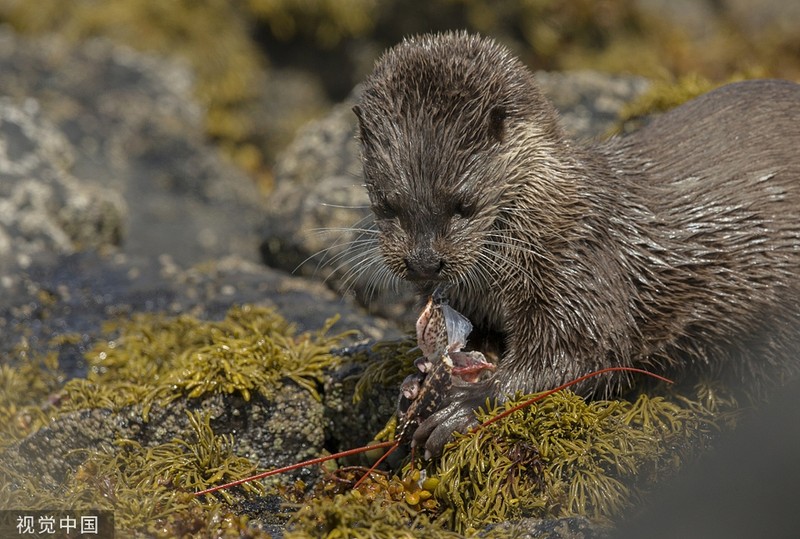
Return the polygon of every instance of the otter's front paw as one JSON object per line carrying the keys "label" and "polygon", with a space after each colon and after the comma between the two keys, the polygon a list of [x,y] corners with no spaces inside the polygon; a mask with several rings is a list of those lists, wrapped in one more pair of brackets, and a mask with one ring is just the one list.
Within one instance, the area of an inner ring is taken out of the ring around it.
{"label": "otter's front paw", "polygon": [[412,447],[424,447],[425,451],[424,456],[427,459],[441,455],[444,445],[449,442],[454,432],[459,432],[463,433],[478,425],[474,410],[486,405],[487,392],[479,391],[475,385],[461,388],[452,387],[453,393],[444,406],[422,422],[413,434]]}

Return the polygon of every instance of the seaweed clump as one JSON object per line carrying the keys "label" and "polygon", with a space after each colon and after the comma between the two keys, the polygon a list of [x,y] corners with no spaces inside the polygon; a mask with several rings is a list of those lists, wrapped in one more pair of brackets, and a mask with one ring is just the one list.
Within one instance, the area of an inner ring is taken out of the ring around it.
{"label": "seaweed clump", "polygon": [[[256,467],[249,459],[235,455],[233,438],[229,435],[216,435],[211,428],[209,414],[189,412],[189,429],[168,442],[147,447],[134,440],[122,439],[115,441],[113,452],[88,449],[74,451],[83,454],[83,461],[62,486],[54,488],[42,482],[39,477],[16,470],[6,465],[0,467],[3,486],[0,490],[0,507],[31,510],[62,508],[73,510],[108,510],[114,512],[116,529],[146,531],[158,537],[171,537],[173,531],[196,519],[198,510],[205,511],[202,528],[209,533],[235,525],[244,530],[248,521],[232,514],[217,502],[203,503],[192,495],[194,490],[214,482],[234,479],[252,473]],[[241,487],[252,493],[263,492],[257,484]],[[221,496],[231,502],[231,494],[224,492]]]}
{"label": "seaweed clump", "polygon": [[129,319],[109,323],[105,329],[117,337],[96,344],[85,356],[90,368],[86,379],[75,379],[65,384],[62,411],[78,409],[104,407],[116,410],[138,403],[144,403],[144,418],[153,403],[167,404],[179,397],[195,398],[214,393],[229,394],[238,393],[247,402],[254,391],[269,399],[273,397],[283,379],[287,378],[319,399],[317,386],[325,369],[333,367],[337,361],[329,350],[347,334],[326,335],[337,318],[330,319],[318,332],[295,335],[295,328],[271,309],[246,305],[231,308],[223,321],[204,321],[185,315],[172,319],[153,314],[138,314]]}
{"label": "seaweed clump", "polygon": [[[723,391],[708,384],[698,384],[697,388],[651,395],[642,393],[632,400],[588,401],[566,389],[463,436],[447,446],[441,459],[422,472],[409,465],[398,476],[373,475],[352,491],[352,485],[364,474],[364,469],[343,469],[322,479],[305,498],[305,506],[290,520],[291,537],[315,536],[394,537],[400,529],[409,537],[451,537],[453,533],[494,537],[517,534],[526,529],[526,519],[580,523],[602,530],[608,527],[653,484],[672,475],[709,446],[716,432],[736,419],[736,402]],[[511,402],[482,411],[478,419],[484,421],[530,398],[521,396]],[[502,522],[510,525],[498,527],[491,525]]]}
{"label": "seaweed clump", "polygon": [[[435,475],[440,480],[436,495],[455,529],[464,532],[472,532],[492,523],[526,517],[550,519],[581,515],[606,525],[634,502],[637,495],[648,484],[674,473],[691,454],[707,444],[709,434],[716,429],[712,412],[687,398],[685,407],[665,397],[640,395],[636,401],[587,401],[565,389],[474,432],[460,436],[437,465]],[[482,412],[479,419],[485,420],[527,399],[522,397],[501,407]]]}
{"label": "seaweed clump", "polygon": [[[63,375],[58,368],[58,353],[52,352],[39,356],[32,356],[27,340],[23,339],[12,352],[10,356],[18,358],[17,365],[3,363],[0,367],[0,450],[33,432],[47,423],[47,415],[40,406],[42,400],[45,399],[63,383]],[[19,388],[26,388],[22,392]]]}
{"label": "seaweed clump", "polygon": [[389,342],[377,343],[362,353],[354,355],[353,361],[366,363],[364,369],[355,385],[353,399],[355,403],[359,402],[367,395],[371,393],[374,387],[399,387],[405,376],[415,370],[413,363],[418,355],[411,352],[416,349],[416,341],[409,337],[403,340]]}
{"label": "seaweed clump", "polygon": [[[13,435],[0,448],[0,508],[43,509],[113,509],[118,530],[145,532],[148,536],[169,537],[199,534],[210,536],[267,537],[266,533],[253,529],[246,516],[235,515],[230,506],[244,496],[264,494],[258,483],[248,484],[210,496],[195,498],[196,491],[251,475],[257,470],[256,460],[237,454],[243,449],[231,433],[217,434],[211,426],[222,396],[233,395],[236,403],[251,400],[256,394],[268,400],[289,383],[316,399],[324,370],[337,364],[338,359],[329,352],[345,334],[327,335],[336,318],[330,319],[319,331],[299,333],[272,309],[254,306],[232,307],[222,321],[202,321],[186,315],[174,318],[144,313],[106,325],[106,336],[84,355],[90,370],[86,377],[63,382],[55,353],[36,358],[20,352],[18,366],[0,368],[0,429]],[[182,398],[169,413],[185,417],[145,428],[147,411],[154,405],[160,405],[159,417],[165,417],[166,405]],[[31,380],[30,392],[20,392],[18,383]],[[23,430],[17,426],[23,417],[32,418]],[[65,435],[65,445],[56,442]]]}
{"label": "seaweed clump", "polygon": [[386,539],[398,537],[439,539],[460,538],[460,534],[447,529],[442,523],[431,520],[426,514],[417,511],[412,507],[401,501],[392,500],[389,496],[365,496],[358,490],[353,490],[327,498],[315,498],[303,506],[291,519],[284,537],[288,539],[300,539],[313,536],[320,537],[340,537]]}

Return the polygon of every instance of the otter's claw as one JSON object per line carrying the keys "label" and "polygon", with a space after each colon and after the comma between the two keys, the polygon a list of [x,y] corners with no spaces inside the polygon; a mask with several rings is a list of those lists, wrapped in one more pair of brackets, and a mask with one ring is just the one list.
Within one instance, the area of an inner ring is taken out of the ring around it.
{"label": "otter's claw", "polygon": [[425,447],[424,458],[429,459],[441,455],[443,448],[451,439],[454,432],[465,432],[479,424],[474,411],[485,405],[488,392],[482,391],[478,385],[472,385],[461,388],[453,388],[454,392],[453,398],[439,410],[422,422],[413,434],[412,447]]}

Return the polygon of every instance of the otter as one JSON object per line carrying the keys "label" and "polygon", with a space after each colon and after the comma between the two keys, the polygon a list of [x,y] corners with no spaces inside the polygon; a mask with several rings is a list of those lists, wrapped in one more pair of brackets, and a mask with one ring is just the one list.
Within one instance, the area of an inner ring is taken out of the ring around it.
{"label": "otter", "polygon": [[[602,142],[579,144],[563,134],[554,108],[540,92],[531,72],[503,46],[488,38],[461,32],[413,37],[384,53],[365,82],[356,112],[364,175],[382,257],[391,274],[416,284],[423,299],[436,287],[446,283],[449,303],[475,325],[468,346],[498,356],[497,370],[488,379],[451,388],[438,410],[415,429],[414,441],[436,456],[455,429],[462,431],[476,423],[473,411],[490,400],[548,389],[590,372],[612,366],[640,367],[675,376],[694,370],[740,382],[753,392],[779,382],[797,372],[800,340],[800,84],[765,79],[726,85],[667,112],[636,132]],[[613,396],[631,388],[632,381],[624,374],[587,380],[575,389],[586,396]]]}

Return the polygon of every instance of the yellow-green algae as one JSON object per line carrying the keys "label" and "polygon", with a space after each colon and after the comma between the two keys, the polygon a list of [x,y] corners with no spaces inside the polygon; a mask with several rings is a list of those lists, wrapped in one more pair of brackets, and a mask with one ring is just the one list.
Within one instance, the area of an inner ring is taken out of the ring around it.
{"label": "yellow-green algae", "polygon": [[[187,315],[169,318],[154,314],[136,314],[132,318],[107,324],[105,331],[117,333],[120,337],[98,343],[85,355],[91,369],[86,380],[73,380],[65,386],[67,404],[75,398],[77,405],[71,408],[98,407],[87,396],[86,385],[114,387],[117,395],[109,395],[109,390],[98,390],[95,397],[117,399],[108,407],[115,409],[135,403],[145,402],[144,414],[153,402],[166,403],[180,396],[194,398],[211,393],[239,393],[247,401],[254,390],[269,399],[279,387],[279,382],[286,377],[319,399],[316,387],[325,369],[333,366],[336,360],[329,350],[347,334],[326,335],[337,318],[330,319],[318,332],[295,335],[295,329],[273,310],[261,307],[244,306],[231,308],[223,321],[202,321]],[[150,389],[142,399],[142,388]]]}
{"label": "yellow-green algae", "polygon": [[286,539],[300,539],[308,537],[323,537],[327,539],[364,538],[376,539],[401,537],[406,538],[424,538],[439,539],[462,537],[457,533],[446,529],[440,524],[433,522],[425,514],[415,511],[405,503],[382,498],[365,497],[358,491],[352,490],[328,500],[318,499],[312,500],[294,515],[285,534]]}
{"label": "yellow-green algae", "polygon": [[413,362],[419,356],[412,351],[416,349],[416,341],[409,337],[402,340],[391,342],[378,343],[371,347],[368,354],[361,354],[354,360],[359,361],[369,360],[355,386],[353,400],[359,403],[375,386],[392,387],[399,387],[404,378],[415,369]]}
{"label": "yellow-green algae", "polygon": [[[116,529],[128,533],[134,530],[146,531],[157,536],[171,537],[169,530],[181,526],[187,515],[202,503],[191,494],[195,490],[217,482],[233,480],[254,472],[255,466],[246,459],[233,454],[233,438],[229,435],[216,436],[211,429],[208,415],[189,413],[190,429],[171,441],[151,447],[145,447],[133,440],[116,440],[113,453],[87,449],[83,451],[85,459],[63,486],[55,490],[39,482],[37,476],[0,465],[0,475],[3,485],[0,489],[0,507],[30,510],[63,508],[73,510],[97,509],[114,511]],[[213,514],[223,511],[219,503],[212,501],[204,504],[206,528],[212,533]],[[250,492],[260,492],[258,485],[245,485]],[[239,527],[245,527],[247,522],[236,516]],[[223,518],[218,520],[231,524]]]}
{"label": "yellow-green algae", "polygon": [[745,24],[743,15],[735,6],[709,13],[702,32],[682,25],[679,17],[664,17],[660,10],[647,7],[637,0],[573,0],[569,1],[537,0],[448,0],[452,4],[462,6],[469,26],[483,33],[502,38],[511,43],[522,40],[524,47],[517,43],[517,51],[535,68],[553,70],[588,69],[616,73],[634,73],[658,80],[697,73],[713,80],[722,80],[737,72],[763,68],[766,75],[792,79],[800,78],[800,58],[797,54],[798,34],[788,21],[776,20],[769,24]]}
{"label": "yellow-green algae", "polygon": [[[437,465],[435,475],[439,480],[436,496],[449,513],[452,524],[457,530],[466,531],[479,529],[489,523],[524,517],[557,518],[581,515],[600,522],[609,522],[631,504],[642,487],[672,474],[696,451],[703,447],[709,435],[717,429],[715,413],[694,399],[641,395],[633,402],[622,400],[588,402],[566,389],[547,397],[475,432],[460,437]],[[527,399],[522,397],[478,415],[484,420]]]}
{"label": "yellow-green algae", "polygon": [[[492,523],[526,517],[548,519],[581,515],[606,524],[620,514],[650,483],[671,474],[706,444],[709,435],[735,404],[718,388],[707,385],[683,395],[639,396],[633,401],[586,401],[568,391],[559,392],[477,432],[458,437],[438,463],[427,466],[428,479],[420,483],[420,472],[407,466],[401,476],[375,476],[353,492],[341,478],[321,481],[289,523],[288,537],[430,537],[453,537],[479,530]],[[40,412],[47,418],[87,407],[146,409],[146,405],[207,394],[235,392],[247,399],[255,392],[270,396],[281,379],[291,379],[312,393],[323,370],[337,361],[328,353],[342,335],[328,336],[332,321],[316,332],[296,335],[292,327],[270,309],[246,306],[231,309],[224,321],[205,322],[186,316],[168,318],[156,315],[139,315],[107,325],[107,335],[85,355],[91,371],[86,379],[70,380]],[[109,451],[91,447],[75,452],[83,461],[57,489],[0,459],[0,507],[110,508],[115,511],[119,528],[166,537],[188,533],[224,533],[258,536],[243,517],[234,515],[225,502],[255,495],[239,489],[198,500],[190,495],[195,490],[245,476],[256,470],[253,463],[233,452],[234,440],[230,435],[220,436],[212,432],[207,414],[191,414],[189,425],[168,442],[147,447],[134,440],[116,440]],[[373,346],[373,352],[384,359],[367,369],[359,388],[365,397],[372,384],[394,383],[411,364],[410,340]],[[53,356],[45,356],[36,368],[22,365],[1,371],[0,417],[8,418],[19,392],[11,391],[17,377],[54,369]],[[40,396],[49,394],[57,378],[42,378]],[[515,533],[513,527],[493,530],[486,537],[500,537]],[[480,415],[483,420],[512,405],[514,401]],[[229,363],[236,356],[236,370]]]}
{"label": "yellow-green algae", "polygon": [[27,340],[23,338],[10,354],[17,359],[14,365],[4,362],[0,367],[0,450],[31,433],[47,423],[47,414],[41,409],[41,402],[63,383],[63,375],[59,372],[57,353],[51,352],[41,356],[32,357]]}
{"label": "yellow-green algae", "polygon": [[[85,379],[72,379],[59,389],[60,377],[55,353],[38,358],[28,357],[26,346],[19,346],[16,367],[3,365],[0,372],[0,431],[13,434],[0,455],[0,508],[34,508],[113,509],[118,530],[168,537],[186,533],[231,534],[257,537],[263,534],[247,527],[247,518],[234,515],[212,497],[194,498],[194,491],[254,474],[256,465],[235,453],[232,435],[216,435],[211,429],[208,413],[188,412],[189,425],[169,442],[148,446],[131,439],[109,440],[111,449],[88,447],[70,452],[79,462],[63,483],[55,486],[25,464],[25,458],[9,458],[12,443],[70,412],[92,408],[145,410],[154,403],[164,404],[181,397],[190,399],[216,393],[237,393],[247,400],[254,390],[268,398],[288,379],[318,398],[316,387],[324,370],[337,363],[329,351],[347,334],[327,335],[335,319],[331,319],[318,331],[300,334],[273,310],[261,307],[233,307],[222,321],[202,321],[186,315],[175,318],[143,313],[106,325],[107,335],[85,355],[90,371]],[[261,492],[256,483],[216,495],[231,502],[233,492]],[[21,431],[17,425],[22,417],[38,418]],[[30,411],[27,417],[20,414],[21,406]],[[18,391],[23,383],[32,390]]]}
{"label": "yellow-green algae", "polygon": [[[735,420],[736,403],[723,389],[703,382],[688,391],[663,391],[663,395],[640,394],[633,401],[621,400],[588,401],[565,389],[479,430],[459,437],[447,447],[441,460],[427,467],[428,479],[419,484],[420,473],[406,467],[402,475],[388,478],[377,476],[363,483],[355,493],[342,488],[340,482],[327,479],[334,486],[318,488],[290,523],[293,537],[393,537],[400,529],[408,537],[451,537],[453,532],[470,535],[493,523],[524,518],[551,519],[579,516],[587,517],[600,526],[608,526],[652,484],[673,474],[707,446],[712,435],[723,425]],[[529,398],[524,396],[479,414],[483,421]],[[513,526],[489,531],[485,537],[501,537],[519,532]]]}

